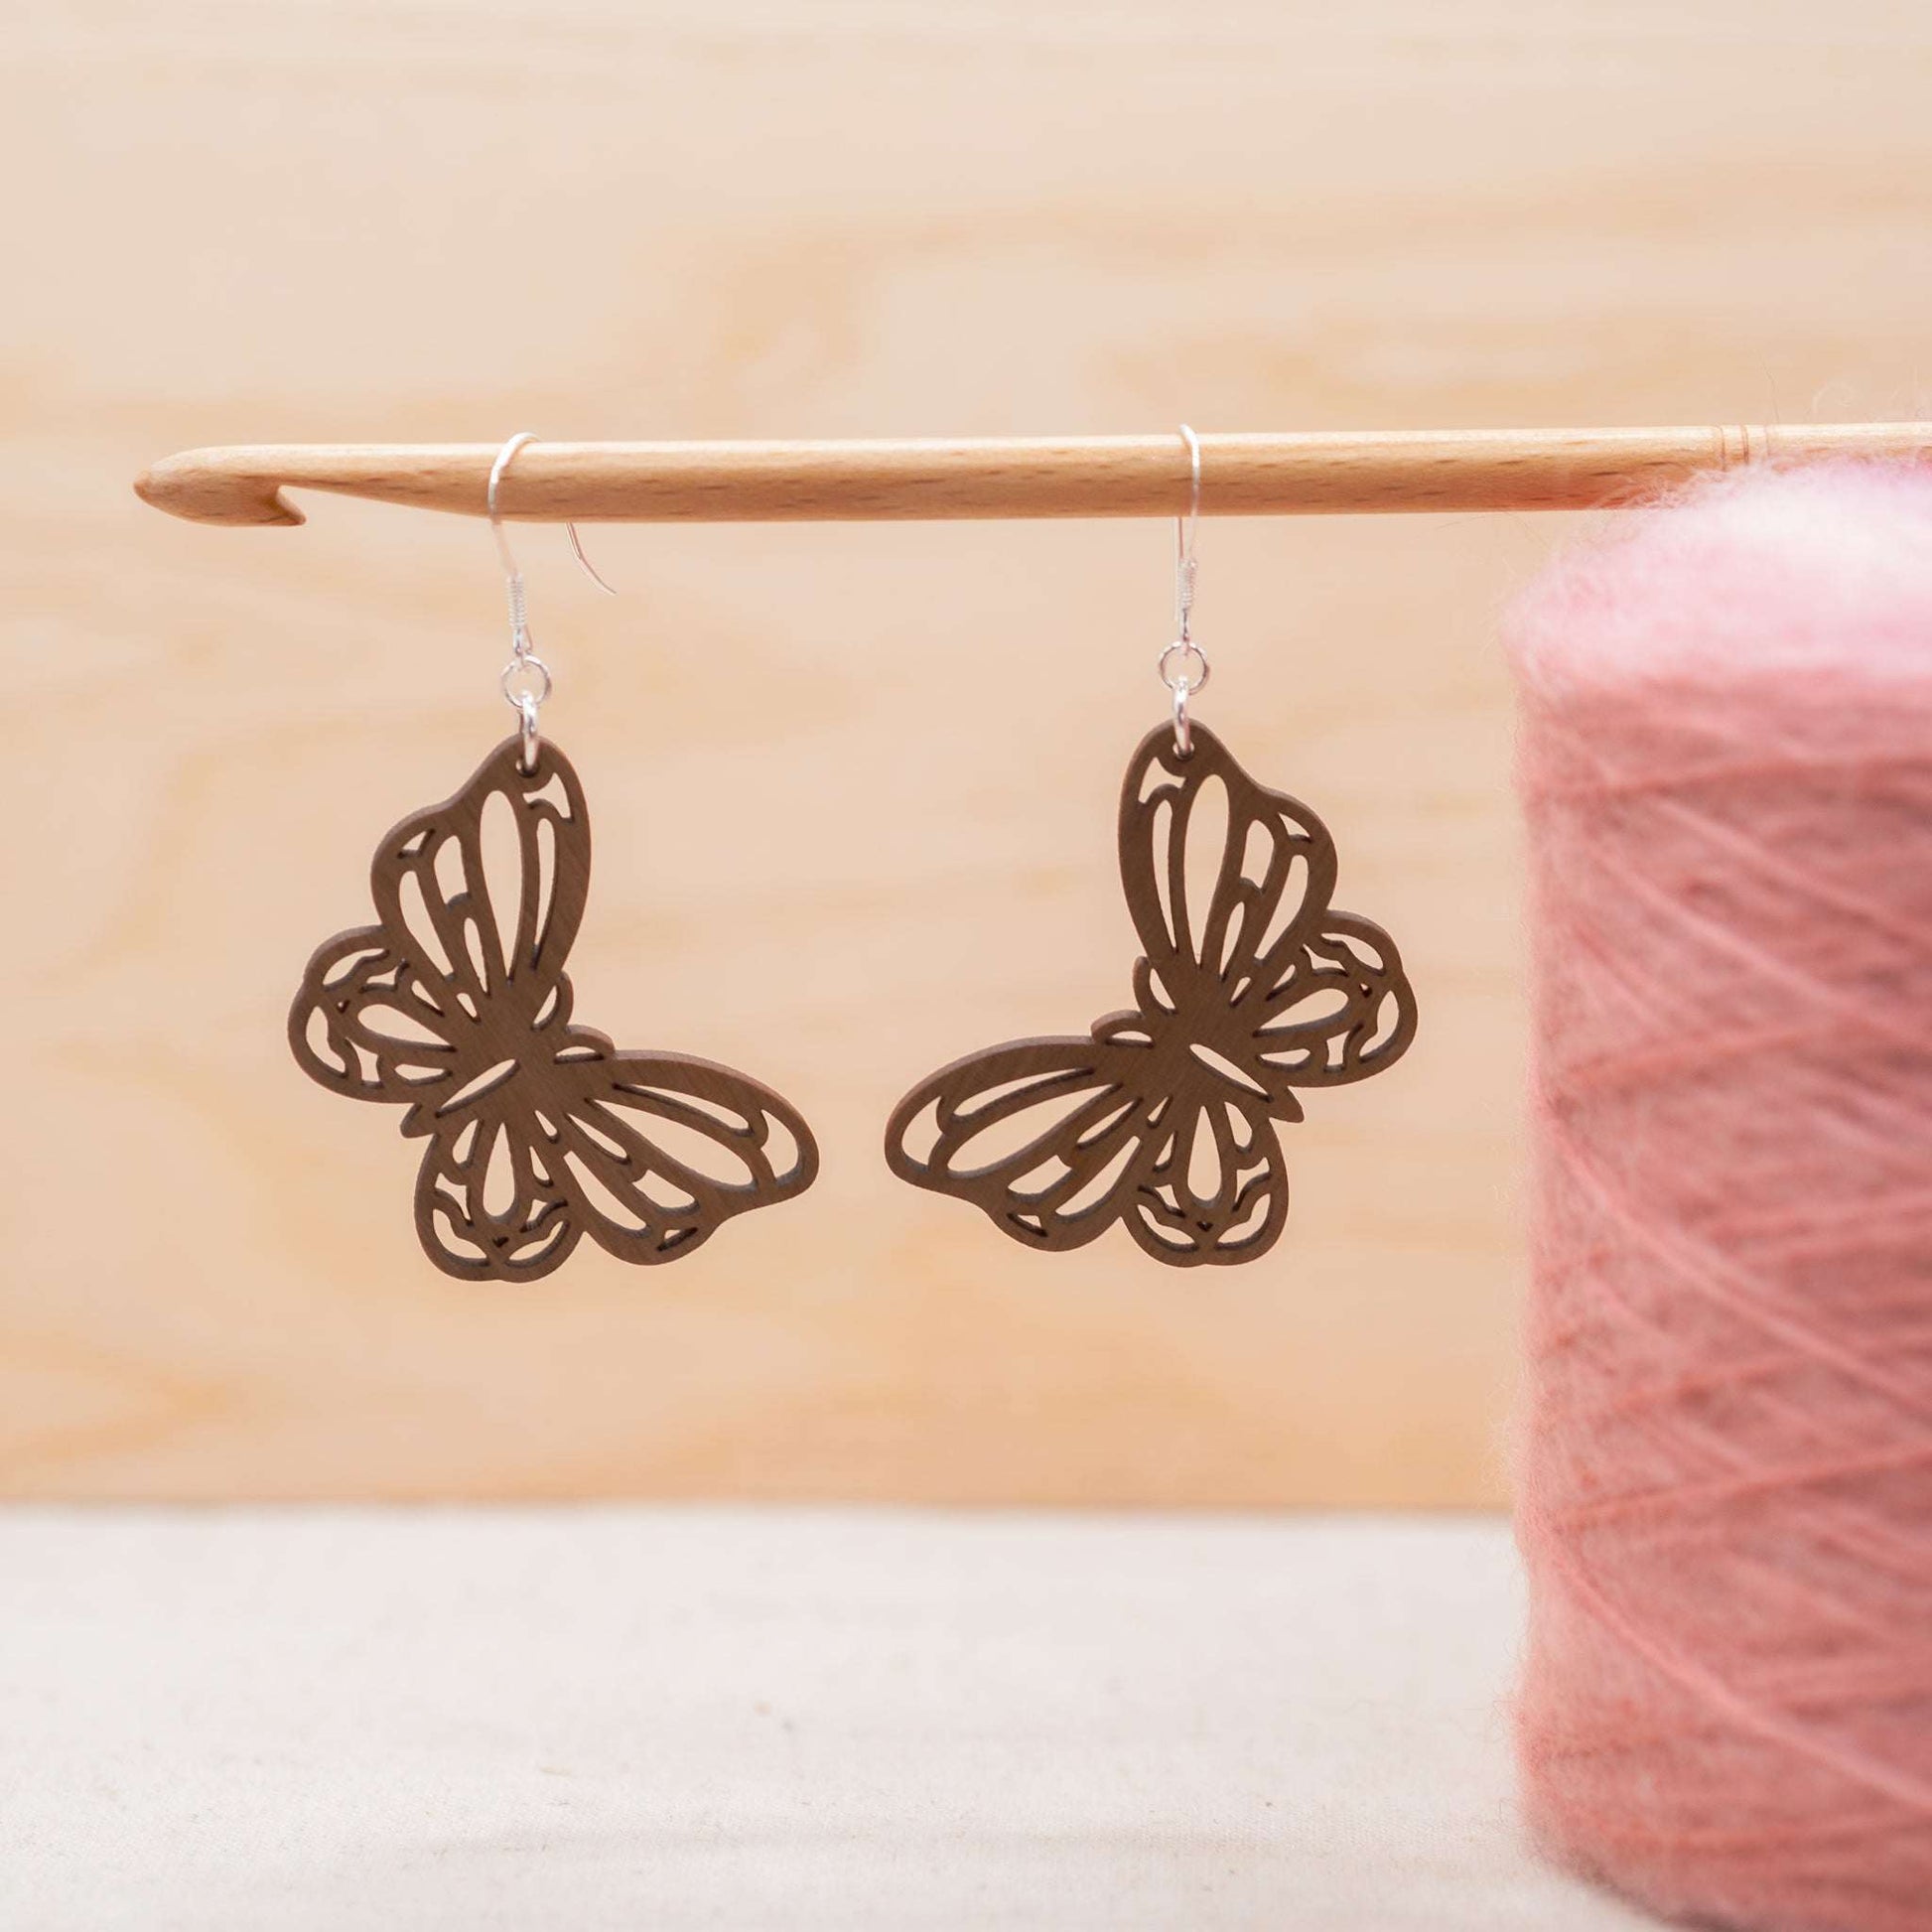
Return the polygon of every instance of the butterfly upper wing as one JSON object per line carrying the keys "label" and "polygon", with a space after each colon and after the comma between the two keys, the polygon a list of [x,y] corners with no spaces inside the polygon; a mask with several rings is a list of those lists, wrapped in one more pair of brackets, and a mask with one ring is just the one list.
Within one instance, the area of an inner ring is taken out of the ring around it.
{"label": "butterfly upper wing", "polygon": [[[404,819],[384,838],[371,865],[371,891],[378,922],[332,938],[313,955],[291,1010],[288,1038],[299,1064],[321,1083],[350,1096],[409,1106],[404,1133],[434,1132],[434,1111],[494,1065],[528,1054],[532,1035],[557,1037],[568,1023],[571,999],[564,963],[584,911],[589,868],[589,828],[581,787],[567,759],[544,741],[533,772],[522,771],[520,739],[512,737],[499,746],[454,797]],[[513,877],[492,882],[484,844],[493,835]]]}
{"label": "butterfly upper wing", "polygon": [[1255,783],[1208,729],[1195,725],[1185,758],[1165,728],[1150,734],[1130,765],[1121,800],[1120,845],[1123,886],[1145,953],[1136,975],[1136,996],[1149,1020],[1171,1025],[1260,1089],[1277,1118],[1302,1118],[1294,1088],[1344,1084],[1378,1071],[1405,1052],[1417,1028],[1415,997],[1392,939],[1372,922],[1330,907],[1337,870],[1333,841],[1319,819],[1298,800]]}
{"label": "butterfly upper wing", "polygon": [[1174,1069],[1132,1012],[1104,1019],[1089,1036],[1024,1040],[972,1054],[940,1070],[902,1099],[887,1128],[888,1165],[904,1180],[972,1202],[1017,1240],[1050,1252],[1081,1246],[1121,1219],[1147,1251],[1176,1265],[1242,1260],[1274,1241],[1286,1216],[1287,1188],[1276,1140],[1258,1100],[1204,1068]]}
{"label": "butterfly upper wing", "polygon": [[972,1202],[1023,1243],[1053,1251],[1074,1247],[1096,1238],[1122,1211],[1122,1204],[1156,1155],[1151,1053],[1145,1045],[1090,1036],[1021,1040],[968,1056],[941,1069],[901,1099],[886,1130],[887,1163],[901,1179]]}
{"label": "butterfly upper wing", "polygon": [[1182,756],[1165,726],[1149,734],[1135,755],[1123,784],[1118,830],[1122,885],[1146,960],[1169,1006],[1216,989],[1229,1005],[1234,991],[1252,979],[1269,940],[1311,909],[1325,908],[1336,879],[1333,842],[1318,819],[1298,801],[1255,784],[1209,729],[1192,725],[1189,752]]}
{"label": "butterfly upper wing", "polygon": [[[582,788],[568,759],[548,740],[539,742],[533,770],[523,770],[520,737],[503,741],[456,795],[402,821],[379,847],[371,866],[371,892],[379,925],[422,977],[432,997],[494,1040],[513,1041],[534,1027],[561,1026],[569,992],[564,966],[585,912],[591,854],[590,829]],[[490,857],[500,860],[492,882]]]}
{"label": "butterfly upper wing", "polygon": [[417,1229],[433,1258],[451,1272],[483,1278],[535,1279],[559,1265],[584,1233],[625,1262],[652,1264],[690,1253],[733,1215],[788,1198],[810,1184],[817,1172],[817,1148],[802,1116],[763,1084],[714,1062],[677,1054],[618,1051],[603,1035],[573,1027],[547,1064],[527,1067],[494,1107],[488,1093],[438,1122],[419,1174],[416,1202]]}

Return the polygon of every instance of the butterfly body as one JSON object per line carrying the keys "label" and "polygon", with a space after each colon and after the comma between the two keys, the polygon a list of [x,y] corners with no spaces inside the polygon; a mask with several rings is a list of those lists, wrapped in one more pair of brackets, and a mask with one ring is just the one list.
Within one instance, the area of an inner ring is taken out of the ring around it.
{"label": "butterfly body", "polygon": [[445,1272],[472,1279],[535,1280],[560,1265],[586,1232],[618,1258],[648,1265],[693,1251],[730,1215],[801,1192],[816,1174],[817,1151],[803,1120],[774,1092],[735,1070],[680,1054],[620,1051],[604,1034],[572,1023],[573,993],[564,965],[588,897],[589,824],[575,770],[548,741],[525,772],[519,738],[506,740],[454,798],[401,822],[377,850],[370,877],[377,921],[328,940],[313,957],[291,1011],[288,1035],[299,1064],[331,1090],[403,1107],[402,1134],[427,1140],[414,1198],[422,1246]]}
{"label": "butterfly body", "polygon": [[1171,1265],[1229,1264],[1266,1252],[1285,1226],[1289,1188],[1276,1126],[1304,1118],[1298,1088],[1343,1084],[1377,1071],[1405,1051],[1415,1031],[1415,999],[1391,939],[1376,925],[1329,907],[1336,867],[1332,840],[1305,805],[1256,784],[1206,729],[1194,726],[1190,753],[1180,755],[1165,726],[1142,743],[1123,784],[1119,837],[1123,885],[1144,951],[1134,970],[1135,1007],[1097,1020],[1088,1035],[1022,1040],[970,1055],[937,1072],[899,1102],[887,1131],[887,1160],[903,1179],[977,1204],[1011,1237],[1049,1251],[1081,1246],[1120,1221],[1146,1252]]}

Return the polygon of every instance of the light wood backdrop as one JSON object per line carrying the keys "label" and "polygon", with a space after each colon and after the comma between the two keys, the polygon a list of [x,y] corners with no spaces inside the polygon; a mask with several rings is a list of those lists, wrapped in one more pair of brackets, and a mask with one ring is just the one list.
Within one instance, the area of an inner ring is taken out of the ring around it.
{"label": "light wood backdrop", "polygon": [[369,849],[395,816],[452,788],[500,732],[501,593],[481,523],[312,497],[307,529],[224,533],[171,522],[136,504],[127,483],[156,455],[216,441],[1062,432],[1781,419],[1911,413],[1932,330],[1932,21],[1921,7],[1751,0],[1547,6],[1135,0],[283,0],[68,1],[9,9],[4,56],[3,523],[8,1228],[0,1254],[0,1485],[24,1496],[699,1495],[1447,1504],[1499,1495],[1520,1252],[1515,1192],[1522,1031],[1507,706],[1493,618],[1567,520],[1499,517],[1224,522],[1203,530],[1199,623],[1217,671],[1202,711],[1257,771],[1314,801],[1340,839],[1343,900],[1397,930],[1425,998],[1422,1040],[1398,1072],[1320,1102],[1290,1136],[1297,1204],[1286,1240],[1253,1269],[1178,1275],[1112,1239],[1067,1258],[1017,1251],[970,1209],[893,1184],[876,1144],[900,1087],[955,1052],[1017,1033],[1076,1029],[1120,999],[1131,948],[1110,850],[1118,771],[1161,706],[1151,658],[1168,634],[1172,530],[1158,523],[591,530],[615,604],[577,579],[556,530],[524,533],[537,634],[560,671],[551,720],[590,787],[600,864],[576,968],[582,1015],[623,1039],[722,1056],[777,1084],[815,1121],[825,1173],[803,1202],[735,1225],[688,1265],[643,1275],[590,1251],[537,1290],[463,1288],[422,1262],[407,1217],[415,1154],[386,1112],[341,1104],[301,1079],[282,1044],[284,1007],[310,946],[362,914]]}

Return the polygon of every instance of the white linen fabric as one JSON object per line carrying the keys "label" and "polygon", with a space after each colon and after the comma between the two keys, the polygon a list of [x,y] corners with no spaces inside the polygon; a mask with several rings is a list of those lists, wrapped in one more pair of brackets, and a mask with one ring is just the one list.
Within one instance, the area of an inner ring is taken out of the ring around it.
{"label": "white linen fabric", "polygon": [[1651,1922],[1535,1862],[1513,1824],[1505,1704],[1522,1618],[1520,1576],[1500,1521],[547,1506],[522,1510],[15,1511],[0,1515],[0,1920],[10,1932],[557,1928],[573,1932],[681,1932],[681,1928],[1053,1928],[1319,1927],[1324,1932],[1610,1932]]}

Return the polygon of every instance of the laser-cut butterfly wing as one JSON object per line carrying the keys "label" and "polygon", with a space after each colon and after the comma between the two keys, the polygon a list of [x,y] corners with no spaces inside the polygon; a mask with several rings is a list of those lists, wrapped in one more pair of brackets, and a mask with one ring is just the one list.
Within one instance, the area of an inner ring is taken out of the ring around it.
{"label": "laser-cut butterfly wing", "polygon": [[1148,1114],[1155,1107],[1153,1054],[1145,1044],[1121,1045],[1086,1035],[1020,1040],[967,1056],[938,1071],[902,1099],[887,1128],[888,1164],[900,1178],[972,1201],[1017,1239],[1054,1252],[1086,1244],[1117,1219],[1157,1153]]}
{"label": "laser-cut butterfly wing", "polygon": [[[572,995],[564,968],[587,898],[590,853],[588,818],[574,769],[555,748],[540,744],[537,771],[522,772],[518,739],[499,747],[454,797],[405,818],[381,841],[370,866],[376,924],[339,934],[314,954],[291,1012],[289,1035],[298,1061],[318,1082],[353,1097],[409,1104],[404,1133],[427,1133],[430,1113],[491,1068],[526,1053],[530,1035],[565,1031]],[[486,815],[508,862],[492,881],[484,844]]]}
{"label": "laser-cut butterfly wing", "polygon": [[934,1074],[901,1101],[887,1129],[888,1164],[902,1179],[970,1201],[1024,1244],[1053,1252],[1083,1245],[1120,1220],[1150,1254],[1178,1265],[1243,1260],[1273,1243],[1287,1214],[1287,1185],[1278,1145],[1261,1102],[1197,1066],[1180,1068],[1141,1031],[1141,1015],[1120,1013],[1099,1024],[1090,1035],[1022,1040],[967,1056]]}
{"label": "laser-cut butterfly wing", "polygon": [[1414,1037],[1415,1001],[1392,941],[1370,922],[1329,908],[1336,868],[1332,840],[1306,806],[1255,784],[1205,728],[1193,727],[1191,754],[1180,758],[1166,726],[1149,736],[1128,766],[1118,826],[1123,887],[1144,950],[1133,975],[1137,1009],[1097,1021],[1089,1036],[1022,1040],[963,1058],[933,1075],[902,1100],[887,1130],[888,1162],[903,1179],[974,1202],[1013,1238],[1050,1251],[1085,1244],[1118,1219],[1154,1257],[1176,1266],[1241,1262],[1267,1251],[1286,1224],[1289,1188],[1275,1122],[1303,1117],[1295,1087],[1346,1084],[1393,1062]]}
{"label": "laser-cut butterfly wing", "polygon": [[299,1064],[332,1091],[404,1106],[403,1133],[428,1138],[416,1190],[416,1225],[425,1250],[445,1272],[477,1279],[535,1279],[558,1267],[585,1232],[621,1259],[648,1264],[690,1253],[730,1216],[800,1192],[816,1174],[816,1149],[805,1123],[777,1094],[730,1068],[676,1054],[619,1052],[604,1035],[570,1024],[572,992],[564,966],[587,900],[591,837],[581,788],[567,759],[546,741],[528,774],[513,737],[450,800],[404,819],[378,847],[370,877],[377,923],[339,935],[316,952],[290,1014],[289,1036]]}
{"label": "laser-cut butterfly wing", "polygon": [[[510,1097],[500,1112],[479,1117],[473,1134],[463,1111],[436,1124],[419,1173],[414,1213],[422,1244],[447,1272],[479,1278],[534,1279],[558,1266],[585,1233],[621,1260],[648,1266],[690,1254],[733,1215],[788,1198],[810,1184],[817,1171],[816,1147],[801,1117],[773,1090],[721,1064],[679,1054],[620,1051],[593,1030],[572,1027],[543,1082]],[[514,1188],[508,1203],[489,1209],[486,1182],[493,1159],[510,1163]]]}
{"label": "laser-cut butterfly wing", "polygon": [[1294,1088],[1346,1085],[1392,1065],[1414,1040],[1416,1000],[1391,937],[1372,921],[1331,907],[1338,867],[1332,838],[1320,820],[1298,799],[1255,782],[1207,728],[1194,726],[1189,754],[1182,758],[1166,730],[1150,734],[1131,762],[1123,788],[1119,832],[1123,890],[1145,953],[1136,968],[1135,995],[1145,1019],[1167,1025],[1173,1015],[1198,1056],[1216,1055],[1260,1090],[1276,1117],[1295,1122],[1304,1116]]}

